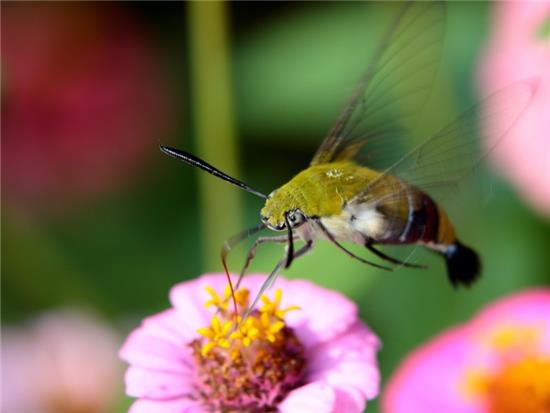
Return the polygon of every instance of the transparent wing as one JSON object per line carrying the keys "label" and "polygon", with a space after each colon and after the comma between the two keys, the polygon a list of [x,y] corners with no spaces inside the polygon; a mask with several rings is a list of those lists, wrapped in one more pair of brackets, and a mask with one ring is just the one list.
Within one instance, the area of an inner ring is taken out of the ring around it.
{"label": "transparent wing", "polygon": [[[404,132],[418,116],[429,96],[439,63],[444,40],[445,4],[440,2],[405,2],[397,5],[397,11],[379,46],[375,51],[370,64],[361,79],[353,95],[318,149],[311,163],[312,165],[353,158],[361,151],[367,155],[366,163],[371,167],[382,170],[398,159],[396,154],[403,153]],[[396,8],[395,4],[376,4],[377,7]],[[379,161],[386,160],[385,164]]]}
{"label": "transparent wing", "polygon": [[[403,194],[406,188],[403,183],[412,184],[424,190],[435,199],[457,189],[461,181],[476,170],[477,166],[506,138],[507,133],[520,117],[533,97],[538,82],[534,80],[527,80],[510,85],[496,92],[464,112],[451,123],[411,150],[383,172],[381,176],[367,185],[351,202],[371,202],[376,203],[385,202],[407,202]],[[494,139],[491,147],[483,149],[479,147],[479,127],[483,127],[490,131]],[[397,177],[398,180],[386,179],[388,176]]]}

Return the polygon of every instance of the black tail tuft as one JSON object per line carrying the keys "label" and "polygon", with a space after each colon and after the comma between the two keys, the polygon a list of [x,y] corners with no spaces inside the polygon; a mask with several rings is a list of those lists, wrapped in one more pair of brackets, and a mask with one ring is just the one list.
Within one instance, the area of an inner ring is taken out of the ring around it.
{"label": "black tail tuft", "polygon": [[462,286],[469,286],[480,276],[481,264],[478,254],[471,249],[457,241],[452,245],[450,246],[444,254],[449,278],[454,287]]}

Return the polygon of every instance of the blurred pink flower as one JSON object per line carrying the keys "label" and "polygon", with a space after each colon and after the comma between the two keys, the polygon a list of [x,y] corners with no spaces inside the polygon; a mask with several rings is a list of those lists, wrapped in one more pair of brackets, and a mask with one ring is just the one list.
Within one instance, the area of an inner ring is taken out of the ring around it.
{"label": "blurred pink flower", "polygon": [[[338,293],[321,288],[307,281],[279,279],[273,300],[264,296],[259,307],[235,331],[233,305],[222,296],[226,280],[224,275],[212,274],[175,286],[169,295],[173,308],[146,319],[128,338],[119,355],[130,364],[126,374],[126,391],[131,396],[139,398],[130,409],[131,413],[161,413],[221,411],[277,411],[285,413],[362,412],[367,400],[375,397],[379,389],[379,372],[377,368],[376,353],[380,345],[378,339],[357,317],[357,308],[352,302]],[[249,275],[242,281],[245,288],[236,293],[241,314],[248,305],[248,291],[255,293],[265,279],[265,275]]]}
{"label": "blurred pink flower", "polygon": [[522,292],[502,299],[490,305],[469,322],[448,331],[416,350],[408,356],[391,379],[383,395],[382,401],[384,413],[547,413],[550,406],[550,288]]}
{"label": "blurred pink flower", "polygon": [[[514,82],[530,78],[539,80],[538,88],[533,99],[519,120],[494,152],[493,160],[501,171],[515,184],[521,194],[539,211],[550,216],[550,133],[550,28],[550,1],[501,1],[493,3],[494,12],[490,37],[482,58],[479,77],[482,95],[486,95]],[[486,126],[486,134],[489,146],[500,137],[493,131],[498,130],[499,119],[492,119]]]}
{"label": "blurred pink flower", "polygon": [[102,3],[11,2],[2,5],[2,153],[4,187],[9,201],[25,208],[61,207],[72,208],[75,200],[85,201],[112,191],[139,171],[146,154],[157,154],[158,142],[167,132],[170,117],[167,92],[153,48],[147,34],[121,5]]}
{"label": "blurred pink flower", "polygon": [[45,314],[27,328],[4,328],[2,338],[2,413],[105,413],[112,412],[113,404],[119,396],[119,381],[122,374],[122,366],[116,356],[119,338],[108,326],[86,313],[65,310]]}

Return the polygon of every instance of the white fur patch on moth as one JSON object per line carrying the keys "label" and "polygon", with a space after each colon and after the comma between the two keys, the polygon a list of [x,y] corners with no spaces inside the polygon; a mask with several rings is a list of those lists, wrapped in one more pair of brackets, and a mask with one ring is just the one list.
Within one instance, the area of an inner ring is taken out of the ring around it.
{"label": "white fur patch on moth", "polygon": [[360,233],[365,237],[373,239],[383,239],[388,229],[388,220],[372,206],[359,206],[350,211],[354,219],[350,222],[354,230]]}
{"label": "white fur patch on moth", "polygon": [[[364,239],[363,235],[357,232],[352,225],[351,214],[347,211],[343,210],[341,214],[328,217],[324,217],[320,219],[322,224],[331,235],[337,240],[353,242],[360,244],[364,243]],[[322,231],[318,231],[318,237],[326,239],[328,238]]]}

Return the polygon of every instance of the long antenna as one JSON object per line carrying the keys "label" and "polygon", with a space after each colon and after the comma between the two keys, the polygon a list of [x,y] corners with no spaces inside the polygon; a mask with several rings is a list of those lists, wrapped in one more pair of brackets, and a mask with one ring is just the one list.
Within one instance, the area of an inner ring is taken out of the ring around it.
{"label": "long antenna", "polygon": [[162,145],[160,145],[160,150],[164,153],[183,161],[186,163],[199,168],[223,180],[233,184],[246,191],[264,199],[268,198],[266,195],[254,189],[242,182],[228,175],[201,159],[187,152]]}

